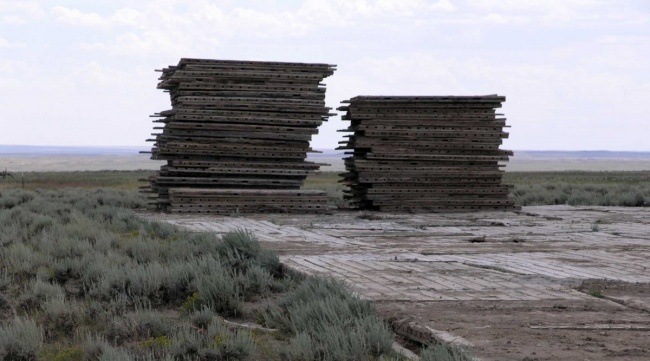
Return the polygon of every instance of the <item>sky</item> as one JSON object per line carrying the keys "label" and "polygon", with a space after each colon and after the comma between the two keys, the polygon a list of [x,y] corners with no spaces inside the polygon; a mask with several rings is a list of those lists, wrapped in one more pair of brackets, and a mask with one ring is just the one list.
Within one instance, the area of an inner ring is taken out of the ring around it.
{"label": "sky", "polygon": [[[269,0],[261,1],[205,0],[70,0],[0,0],[0,144],[100,146],[151,146],[144,141],[155,131],[148,115],[171,108],[168,95],[156,87],[159,69],[177,63],[181,57],[246,60],[313,62],[335,64],[338,70],[323,82],[327,85],[327,105],[335,109],[342,101],[358,95],[506,95],[502,110],[508,120],[510,136],[502,148],[525,150],[611,150],[650,151],[650,0]],[[335,115],[321,127],[311,146],[317,149],[335,149],[343,134],[335,131],[348,125]]]}

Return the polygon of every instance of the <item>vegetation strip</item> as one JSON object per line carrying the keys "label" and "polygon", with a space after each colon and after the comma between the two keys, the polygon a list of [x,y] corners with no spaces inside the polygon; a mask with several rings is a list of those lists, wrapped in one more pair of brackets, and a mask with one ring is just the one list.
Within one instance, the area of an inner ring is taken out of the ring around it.
{"label": "vegetation strip", "polygon": [[[353,295],[343,283],[331,279],[301,276],[282,268],[275,253],[261,248],[252,234],[242,230],[217,238],[214,234],[185,232],[168,224],[143,221],[131,209],[144,207],[146,201],[134,192],[95,189],[23,190],[0,190],[0,360],[385,360],[404,360],[403,356],[393,351],[394,335],[368,302]],[[452,349],[442,345],[422,352],[423,360],[466,360],[464,353],[458,358]],[[435,352],[443,352],[448,358],[426,358]]]}
{"label": "vegetation strip", "polygon": [[[579,171],[562,171],[558,172],[505,172],[502,183],[514,186],[509,195],[518,206],[548,205],[566,204],[571,205],[622,206],[650,206],[650,171],[583,172]],[[24,174],[25,182],[24,189],[61,188],[72,187],[95,188],[100,187],[121,190],[135,190],[144,183],[138,183],[138,179],[145,179],[154,174],[154,171],[82,171],[80,172],[29,172]],[[302,190],[320,190],[326,192],[328,204],[332,207],[344,209],[349,207],[349,203],[343,199],[344,184],[339,183],[340,177],[337,172],[323,172],[308,176]],[[21,179],[9,179],[0,180],[0,189],[8,189],[21,188]]]}

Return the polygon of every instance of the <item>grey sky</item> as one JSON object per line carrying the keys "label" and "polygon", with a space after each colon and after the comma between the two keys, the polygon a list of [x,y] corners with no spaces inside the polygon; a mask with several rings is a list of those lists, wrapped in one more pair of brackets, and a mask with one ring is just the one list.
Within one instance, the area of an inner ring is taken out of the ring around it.
{"label": "grey sky", "polygon": [[[148,115],[170,107],[167,94],[155,88],[158,74],[152,70],[176,63],[180,57],[337,63],[338,71],[326,81],[328,106],[337,107],[340,101],[358,95],[466,95],[499,93],[508,97],[503,109],[511,126],[511,137],[504,146],[511,149],[568,150],[588,149],[650,151],[648,104],[650,99],[650,0],[479,0],[472,1],[376,0],[233,1],[177,0],[125,1],[0,0],[0,144],[87,145],[141,145],[153,130]],[[315,148],[335,148],[342,135],[335,131],[347,125],[333,116],[312,143]]]}

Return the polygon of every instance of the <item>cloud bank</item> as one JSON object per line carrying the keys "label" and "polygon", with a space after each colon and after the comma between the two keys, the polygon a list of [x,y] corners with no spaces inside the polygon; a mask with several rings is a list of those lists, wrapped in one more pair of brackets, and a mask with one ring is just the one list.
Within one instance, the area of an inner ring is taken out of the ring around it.
{"label": "cloud bank", "polygon": [[[0,106],[5,111],[0,122],[0,144],[97,145],[141,145],[153,130],[147,115],[169,107],[167,95],[155,89],[157,74],[152,70],[176,63],[180,57],[318,62],[338,64],[338,71],[327,80],[327,104],[335,109],[340,101],[358,95],[463,95],[500,93],[508,97],[503,110],[513,128],[505,147],[516,149],[565,149],[650,150],[644,130],[648,123],[645,105],[650,85],[650,10],[650,6],[638,1],[576,0],[476,0],[472,1],[378,0],[230,1],[186,0],[66,2],[65,1],[0,1]],[[312,143],[315,148],[335,148],[340,138],[336,130],[346,126],[334,116]]]}

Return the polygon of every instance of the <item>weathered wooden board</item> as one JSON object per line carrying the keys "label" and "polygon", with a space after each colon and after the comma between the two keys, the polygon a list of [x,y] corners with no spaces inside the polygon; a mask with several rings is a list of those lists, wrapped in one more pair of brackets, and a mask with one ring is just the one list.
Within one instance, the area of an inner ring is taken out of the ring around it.
{"label": "weathered wooden board", "polygon": [[513,201],[508,198],[509,187],[501,185],[502,173],[499,162],[506,161],[513,152],[499,149],[503,139],[507,138],[505,119],[497,115],[495,111],[506,98],[497,96],[441,97],[398,97],[386,96],[366,97],[354,97],[337,109],[347,112],[342,119],[351,121],[351,126],[341,131],[352,133],[339,149],[350,150],[349,157],[345,159],[347,173],[342,174],[342,182],[350,187],[343,196],[358,207],[388,211],[424,212],[477,210],[484,209],[514,209]]}
{"label": "weathered wooden board", "polygon": [[[169,91],[172,108],[153,115],[163,132],[153,135],[152,159],[167,160],[167,165],[161,167],[159,174],[149,179],[150,186],[142,191],[158,194],[152,202],[163,210],[182,213],[205,213],[228,214],[235,212],[296,212],[307,213],[322,212],[327,209],[327,197],[325,193],[296,193],[307,175],[318,169],[320,164],[305,161],[312,135],[319,133],[317,127],[332,114],[324,102],[325,88],[320,82],[335,71],[335,66],[324,64],[188,59],[184,58],[176,65],[162,69],[158,88]],[[187,187],[197,188],[192,192]]]}

